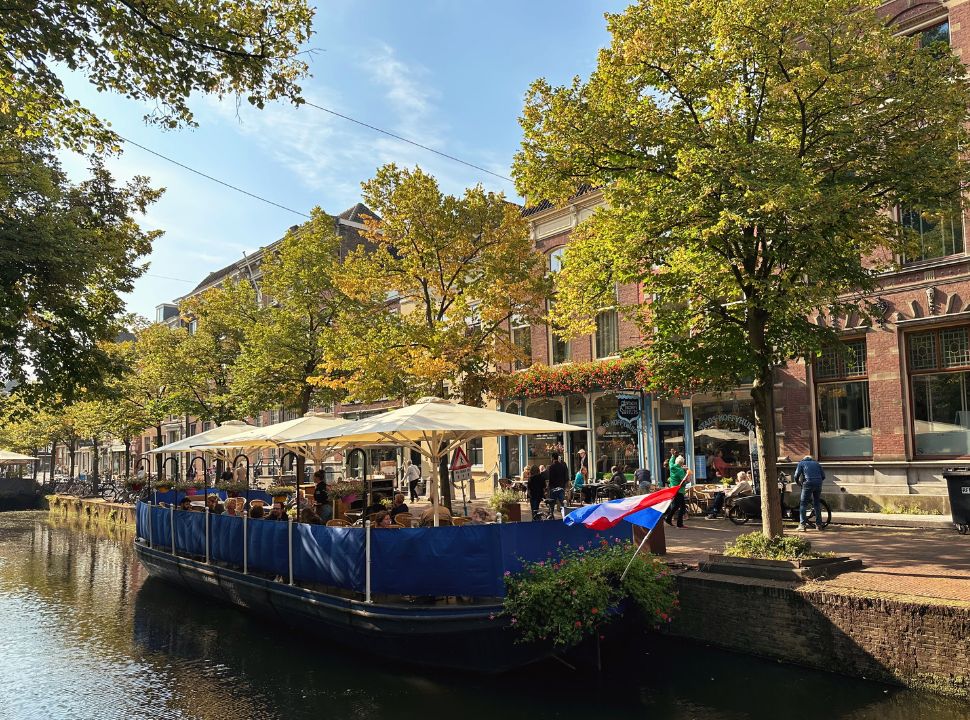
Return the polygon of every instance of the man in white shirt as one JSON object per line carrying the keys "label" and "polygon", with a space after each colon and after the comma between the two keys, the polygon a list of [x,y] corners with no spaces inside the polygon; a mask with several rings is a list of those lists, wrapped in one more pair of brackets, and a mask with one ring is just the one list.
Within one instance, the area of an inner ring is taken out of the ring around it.
{"label": "man in white shirt", "polygon": [[416,489],[421,476],[420,466],[413,463],[409,459],[405,461],[404,474],[403,478],[408,488],[411,502],[417,502],[418,497]]}

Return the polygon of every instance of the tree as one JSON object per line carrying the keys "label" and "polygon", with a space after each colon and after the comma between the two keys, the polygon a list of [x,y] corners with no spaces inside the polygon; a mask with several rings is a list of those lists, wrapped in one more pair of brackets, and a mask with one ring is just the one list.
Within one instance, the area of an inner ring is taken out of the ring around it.
{"label": "tree", "polygon": [[52,143],[46,138],[18,139],[10,114],[0,114],[0,297],[0,382],[36,380],[25,388],[71,401],[79,387],[93,388],[115,369],[98,342],[113,339],[120,329],[119,319],[125,306],[120,294],[132,291],[134,281],[145,269],[136,261],[148,253],[159,232],[140,229],[133,216],[142,212],[162,194],[148,186],[147,178],[137,177],[120,188],[98,159],[91,160],[90,178],[76,184],[68,181],[55,156]]}
{"label": "tree", "polygon": [[304,414],[316,405],[333,401],[340,393],[312,380],[319,377],[319,366],[325,359],[333,325],[338,313],[351,302],[335,286],[334,277],[340,263],[340,239],[331,218],[316,207],[310,221],[289,231],[279,244],[266,252],[260,266],[260,284],[261,298],[257,298],[249,281],[240,281],[232,291],[238,300],[227,323],[237,322],[242,338],[239,356],[236,362],[231,384],[246,413],[253,415],[268,407],[281,405]]}
{"label": "tree", "polygon": [[93,456],[91,477],[92,483],[92,493],[97,495],[100,476],[100,453],[103,443],[110,440],[113,436],[111,405],[109,401],[101,399],[89,399],[78,401],[64,409],[64,413],[78,438],[92,441],[93,447]]}
{"label": "tree", "polygon": [[929,209],[959,206],[968,171],[956,149],[965,145],[970,95],[963,65],[942,46],[921,47],[917,39],[897,36],[877,14],[876,0],[805,0],[784,4],[745,0],[651,0],[607,18],[613,39],[588,81],[556,88],[541,80],[532,85],[521,122],[526,134],[514,167],[519,189],[531,199],[564,200],[582,183],[602,186],[607,205],[582,225],[567,253],[558,289],[557,320],[574,333],[588,330],[593,312],[616,282],[639,282],[654,301],[631,311],[641,319],[656,388],[732,387],[752,375],[765,534],[781,534],[772,382],[774,368],[835,338],[832,330],[811,323],[809,315],[868,309],[861,298],[876,286],[877,272],[889,264],[873,260],[902,250],[907,243],[887,210],[897,205]]}
{"label": "tree", "polygon": [[[412,399],[424,395],[452,396],[479,406],[483,393],[496,378],[496,366],[516,356],[507,328],[511,318],[536,319],[541,315],[548,287],[543,257],[534,250],[519,207],[477,185],[458,197],[442,194],[435,179],[418,168],[412,171],[390,164],[379,169],[374,179],[362,184],[365,202],[378,215],[365,218],[364,237],[371,243],[348,253],[336,282],[357,305],[338,320],[331,357],[322,366],[333,376],[325,382],[347,390],[351,398],[365,400],[393,397]],[[442,482],[446,505],[450,499],[448,482]]]}
{"label": "tree", "polygon": [[[28,404],[20,394],[6,397],[3,406],[3,414],[0,418],[0,444],[3,448],[35,455],[41,451],[50,450],[52,464],[56,444],[60,439],[62,426],[57,410],[50,405],[37,403]],[[34,470],[36,478],[37,464],[34,464]]]}
{"label": "tree", "polygon": [[0,106],[14,105],[22,109],[14,132],[23,137],[48,136],[69,147],[81,150],[92,143],[102,149],[118,141],[106,124],[67,95],[57,69],[61,66],[84,75],[97,90],[115,92],[153,107],[145,119],[167,128],[194,122],[188,101],[192,93],[245,96],[250,104],[262,108],[266,102],[282,98],[301,103],[299,81],[309,71],[299,47],[310,37],[313,11],[304,0],[240,0],[230,3],[213,0],[13,0],[0,14],[0,34],[4,39],[0,63]]}

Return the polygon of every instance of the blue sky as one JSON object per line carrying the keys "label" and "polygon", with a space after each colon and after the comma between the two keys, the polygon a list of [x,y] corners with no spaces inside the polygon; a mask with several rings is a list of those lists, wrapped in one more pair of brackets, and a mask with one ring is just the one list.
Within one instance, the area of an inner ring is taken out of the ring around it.
{"label": "blue sky", "polygon": [[[559,85],[593,70],[597,49],[609,43],[603,13],[620,11],[625,3],[605,1],[415,0],[327,0],[318,4],[314,35],[308,46],[319,49],[310,63],[313,76],[304,83],[304,96],[309,100],[507,176],[521,136],[517,121],[526,88],[539,76]],[[475,182],[515,198],[511,184],[312,108],[278,103],[260,111],[227,99],[200,97],[192,105],[200,127],[167,132],[143,124],[144,105],[115,96],[98,93],[79,77],[68,79],[69,92],[110,122],[121,135],[200,170],[304,213],[317,204],[334,215],[360,201],[360,186],[382,163],[417,164],[436,176],[445,192],[458,193]],[[205,180],[132,146],[109,165],[120,179],[143,173],[167,192],[143,219],[144,226],[165,230],[150,258],[150,268],[127,299],[130,310],[153,319],[155,306],[184,294],[207,274],[276,239],[301,218]],[[65,158],[65,165],[72,174],[84,169],[79,158]]]}

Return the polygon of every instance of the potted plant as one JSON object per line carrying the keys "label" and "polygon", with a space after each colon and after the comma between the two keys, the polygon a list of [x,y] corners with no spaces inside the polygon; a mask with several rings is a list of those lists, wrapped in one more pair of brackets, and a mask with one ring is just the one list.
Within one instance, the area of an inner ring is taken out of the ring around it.
{"label": "potted plant", "polygon": [[294,486],[286,485],[272,485],[267,488],[266,492],[273,497],[273,502],[287,502],[290,496],[296,492],[296,488]]}
{"label": "potted plant", "polygon": [[126,489],[136,492],[140,492],[145,486],[145,479],[142,477],[133,477],[129,476],[124,478],[123,485]]}
{"label": "potted plant", "polygon": [[221,481],[216,484],[216,488],[219,490],[225,491],[229,497],[238,497],[249,489],[248,483],[235,480],[229,481]]}
{"label": "potted plant", "polygon": [[187,495],[192,496],[198,494],[198,491],[203,490],[206,488],[205,482],[200,480],[194,480],[190,481],[183,481],[175,484],[174,489],[180,492],[183,492]]}
{"label": "potted plant", "polygon": [[344,503],[348,505],[356,500],[364,492],[363,483],[359,481],[343,481],[343,480],[328,486],[328,490],[331,497],[339,499]]}
{"label": "potted plant", "polygon": [[158,492],[169,492],[173,487],[173,482],[167,479],[160,479],[155,485],[154,489]]}
{"label": "potted plant", "polygon": [[501,513],[504,519],[511,522],[521,522],[521,509],[520,505],[521,497],[519,493],[510,489],[496,491],[488,502],[490,508],[496,513]]}

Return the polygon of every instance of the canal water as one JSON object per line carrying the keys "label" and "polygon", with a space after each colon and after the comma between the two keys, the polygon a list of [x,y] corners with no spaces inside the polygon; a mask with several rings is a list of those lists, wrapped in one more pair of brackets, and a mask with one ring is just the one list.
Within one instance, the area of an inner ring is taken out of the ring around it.
{"label": "canal water", "polygon": [[477,720],[638,718],[654,720],[727,720],[825,717],[879,720],[970,718],[970,705],[959,702],[728,653],[704,646],[656,637],[630,638],[623,654],[610,653],[603,673],[575,672],[555,663],[491,679],[387,665],[321,641],[295,629],[274,627],[242,612],[149,578],[134,556],[130,530],[84,529],[48,518],[45,512],[0,513],[0,720],[200,719],[215,720],[331,718],[434,719]]}

